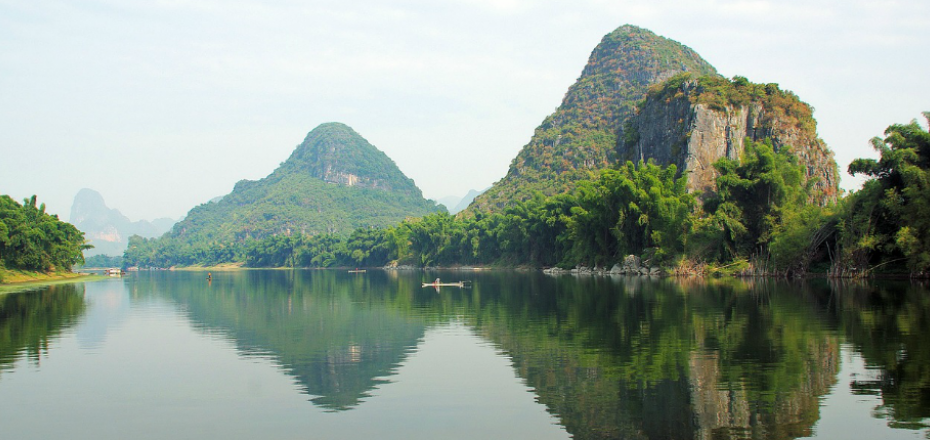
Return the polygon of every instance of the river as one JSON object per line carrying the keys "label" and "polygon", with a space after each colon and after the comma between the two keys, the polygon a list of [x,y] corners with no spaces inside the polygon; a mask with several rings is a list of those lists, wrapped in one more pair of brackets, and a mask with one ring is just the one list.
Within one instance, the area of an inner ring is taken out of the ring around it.
{"label": "river", "polygon": [[[0,295],[0,438],[7,439],[364,439],[783,439],[930,438],[930,289],[908,281],[861,282],[742,280],[684,280],[625,277],[583,277],[507,271],[459,272],[304,270],[243,270],[213,273],[210,280],[202,272],[142,272],[100,281],[57,285]],[[423,288],[420,283],[437,279],[468,282],[464,287]]]}

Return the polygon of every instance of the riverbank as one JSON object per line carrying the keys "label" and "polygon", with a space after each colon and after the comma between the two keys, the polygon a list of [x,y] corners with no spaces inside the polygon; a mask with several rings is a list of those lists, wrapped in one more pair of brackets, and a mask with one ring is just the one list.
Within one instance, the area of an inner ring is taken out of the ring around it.
{"label": "riverbank", "polygon": [[20,284],[22,283],[41,282],[63,280],[85,276],[85,274],[70,272],[56,272],[48,273],[6,269],[0,269],[0,285]]}
{"label": "riverbank", "polygon": [[5,269],[0,269],[0,295],[11,291],[47,285],[69,283],[81,281],[81,282],[105,278],[103,276],[84,273],[66,272],[57,272],[47,273]]}

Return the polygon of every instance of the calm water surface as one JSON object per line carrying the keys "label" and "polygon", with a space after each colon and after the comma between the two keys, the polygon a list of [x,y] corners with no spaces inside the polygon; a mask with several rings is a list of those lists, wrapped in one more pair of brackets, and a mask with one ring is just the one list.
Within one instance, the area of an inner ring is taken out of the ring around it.
{"label": "calm water surface", "polygon": [[[203,273],[141,272],[122,278],[0,294],[0,439],[183,439],[439,439],[785,439],[930,438],[930,289],[910,282],[871,283],[700,281],[558,277],[516,272],[370,272],[266,270],[215,273],[209,283]],[[471,281],[471,288],[421,288],[420,282],[436,278]]]}

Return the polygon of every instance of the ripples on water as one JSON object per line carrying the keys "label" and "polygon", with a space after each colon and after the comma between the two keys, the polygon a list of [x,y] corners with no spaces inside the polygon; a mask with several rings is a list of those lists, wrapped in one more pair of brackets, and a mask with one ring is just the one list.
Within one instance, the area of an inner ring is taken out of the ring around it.
{"label": "ripples on water", "polygon": [[[209,283],[198,273],[137,273],[125,278],[0,295],[0,437],[5,438],[371,438],[626,438],[630,439],[793,438],[918,438],[930,436],[930,296],[924,286],[903,282],[844,284],[819,280],[791,284],[757,280],[652,280],[641,278],[557,277],[515,272],[404,272],[282,271],[217,272]],[[437,278],[472,281],[470,288],[421,288],[420,282]]]}

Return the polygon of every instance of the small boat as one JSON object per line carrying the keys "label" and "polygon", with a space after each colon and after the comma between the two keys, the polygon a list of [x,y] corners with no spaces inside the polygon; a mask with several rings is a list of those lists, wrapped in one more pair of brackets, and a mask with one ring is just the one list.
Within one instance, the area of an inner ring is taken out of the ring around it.
{"label": "small boat", "polygon": [[364,269],[357,269],[353,270],[348,270],[348,273],[364,273],[367,271]]}
{"label": "small boat", "polygon": [[106,269],[105,273],[110,276],[119,276],[123,275],[124,272],[119,268],[110,268]]}
{"label": "small boat", "polygon": [[421,287],[437,287],[435,288],[442,287],[461,287],[461,288],[465,287],[465,281],[454,282],[450,283],[442,283],[438,277],[434,282],[430,283],[423,283]]}

